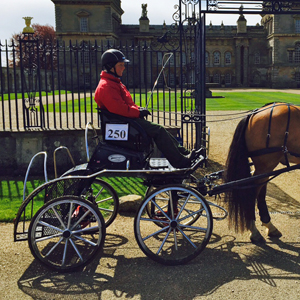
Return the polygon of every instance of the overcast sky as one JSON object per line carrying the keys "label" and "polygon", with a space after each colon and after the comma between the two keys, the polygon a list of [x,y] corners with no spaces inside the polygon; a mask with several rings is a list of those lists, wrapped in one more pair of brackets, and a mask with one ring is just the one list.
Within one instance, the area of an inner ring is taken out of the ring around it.
{"label": "overcast sky", "polygon": [[[33,17],[32,23],[37,23],[41,25],[51,25],[55,28],[55,16],[54,5],[51,0],[9,0],[7,1],[1,1],[0,36],[2,44],[6,39],[9,40],[13,34],[21,32],[25,26],[25,22],[22,18],[26,16]],[[175,13],[174,5],[178,4],[180,0],[122,0],[121,5],[125,13],[123,14],[122,19],[123,24],[138,24],[138,19],[140,18],[142,9],[141,6],[142,3],[148,3],[148,17],[150,20],[150,24],[163,24],[164,20],[168,25],[173,23],[172,15]],[[212,21],[213,25],[220,25],[223,19],[224,25],[236,25],[236,21],[239,15],[224,15],[220,16],[212,15],[207,15],[207,22]],[[260,18],[258,15],[252,16],[247,14],[248,25],[254,25],[258,22],[260,22]]]}

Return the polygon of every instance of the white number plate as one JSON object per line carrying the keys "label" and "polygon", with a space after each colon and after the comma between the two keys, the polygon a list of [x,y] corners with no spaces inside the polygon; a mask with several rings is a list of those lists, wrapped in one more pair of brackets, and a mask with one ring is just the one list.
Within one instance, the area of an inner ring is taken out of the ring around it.
{"label": "white number plate", "polygon": [[105,136],[105,140],[115,140],[128,141],[128,124],[106,124]]}

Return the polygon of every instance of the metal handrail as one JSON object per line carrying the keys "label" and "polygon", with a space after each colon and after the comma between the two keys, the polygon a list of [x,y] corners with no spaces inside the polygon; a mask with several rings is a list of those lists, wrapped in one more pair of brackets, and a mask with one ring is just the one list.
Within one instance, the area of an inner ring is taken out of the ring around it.
{"label": "metal handrail", "polygon": [[56,152],[59,150],[63,149],[67,150],[67,152],[71,161],[73,165],[74,168],[76,165],[72,156],[68,148],[64,146],[61,146],[59,147],[54,150],[53,157],[54,168],[55,178],[57,178],[57,172],[56,157]]}
{"label": "metal handrail", "polygon": [[85,133],[85,141],[86,149],[87,161],[88,163],[90,159],[89,154],[88,139],[87,134],[88,136],[88,130],[91,129],[92,129],[95,135],[94,138],[97,138],[96,145],[98,145],[99,139],[97,132],[95,128],[91,122],[89,122],[86,124]]}
{"label": "metal handrail", "polygon": [[46,184],[48,182],[47,169],[46,165],[47,161],[47,152],[43,151],[44,152],[39,152],[33,156],[28,166],[25,177],[23,187],[23,202],[25,199],[26,185],[30,169],[33,162],[36,157],[42,154],[44,155],[44,175]]}

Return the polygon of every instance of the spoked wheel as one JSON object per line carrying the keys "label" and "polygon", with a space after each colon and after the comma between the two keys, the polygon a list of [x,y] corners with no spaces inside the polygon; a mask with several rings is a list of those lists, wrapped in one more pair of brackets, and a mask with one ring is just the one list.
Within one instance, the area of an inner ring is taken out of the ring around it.
{"label": "spoked wheel", "polygon": [[[161,213],[159,209],[155,204],[154,202],[158,201],[159,203],[159,207],[165,211],[167,211],[169,204],[170,194],[169,196],[169,191],[165,191],[165,192],[157,194],[157,195],[153,197],[151,201],[149,201],[146,207],[146,211],[149,217],[157,215],[160,215]],[[177,210],[180,210],[183,206],[182,215],[182,217],[187,216],[189,216],[184,222],[185,225],[192,225],[200,216],[202,212],[202,211],[196,214],[190,214],[189,207],[187,206],[183,207],[184,201],[185,203],[185,192],[181,192],[183,193],[178,193],[178,198],[176,203],[177,205]],[[186,187],[188,187],[187,183],[188,184],[195,181],[193,181],[195,177],[193,175],[189,175],[192,176],[188,179],[183,181],[182,185]],[[156,189],[154,186],[150,186],[146,191],[145,196],[146,197]],[[166,226],[163,223],[157,222],[156,225],[162,227]],[[201,207],[201,203],[197,203],[199,208]],[[193,199],[189,200],[189,204],[191,204],[193,200],[191,200]]]}
{"label": "spoked wheel", "polygon": [[47,266],[58,271],[71,271],[80,267],[87,265],[102,248],[104,243],[106,229],[103,217],[95,205],[88,201],[76,196],[64,196],[52,200],[46,203],[35,215],[30,223],[28,241],[30,249],[34,257]]}
{"label": "spoked wheel", "polygon": [[[134,225],[135,237],[140,248],[148,257],[160,263],[168,265],[177,265],[185,263],[193,259],[203,251],[209,241],[212,232],[213,220],[210,208],[205,199],[202,195],[192,188],[181,185],[169,185],[153,191],[144,199],[136,216]],[[155,207],[154,211],[148,214],[148,208],[153,205]],[[158,229],[157,225],[162,227]]]}
{"label": "spoked wheel", "polygon": [[93,182],[91,186],[86,194],[85,198],[90,201],[96,204],[103,216],[105,222],[106,228],[113,222],[117,215],[119,206],[119,199],[114,189],[106,182],[100,179],[96,178]]}

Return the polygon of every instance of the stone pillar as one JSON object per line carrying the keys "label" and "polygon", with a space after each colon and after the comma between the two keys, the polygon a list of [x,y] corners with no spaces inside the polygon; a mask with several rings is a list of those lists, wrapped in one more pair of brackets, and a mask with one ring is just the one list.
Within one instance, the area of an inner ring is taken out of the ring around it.
{"label": "stone pillar", "polygon": [[236,45],[236,82],[237,86],[240,86],[241,84],[241,64],[240,66],[241,62],[241,49],[240,45]]}
{"label": "stone pillar", "polygon": [[249,67],[249,58],[248,60],[249,54],[249,48],[250,47],[246,46],[244,48],[244,55],[243,59],[244,67],[244,72],[243,77],[244,79],[243,86],[247,87],[248,86],[249,86],[248,74],[249,72],[248,73]]}

